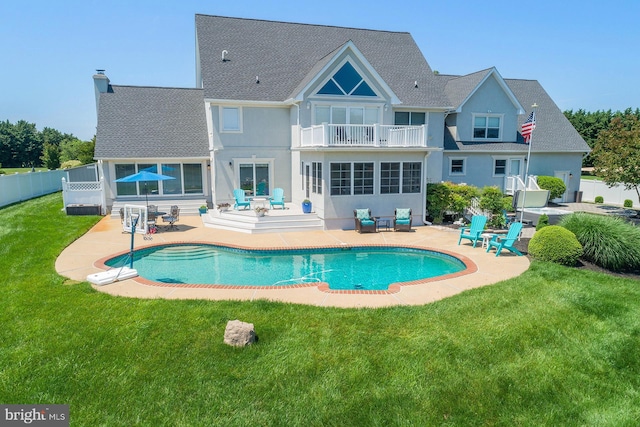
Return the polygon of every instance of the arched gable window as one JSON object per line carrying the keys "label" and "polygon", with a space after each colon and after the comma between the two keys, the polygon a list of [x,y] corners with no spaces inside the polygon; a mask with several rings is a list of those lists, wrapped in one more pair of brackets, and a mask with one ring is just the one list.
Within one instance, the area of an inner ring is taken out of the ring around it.
{"label": "arched gable window", "polygon": [[376,94],[349,62],[346,62],[332,77],[318,92],[318,94],[325,95],[354,96],[369,96],[373,97],[377,96]]}

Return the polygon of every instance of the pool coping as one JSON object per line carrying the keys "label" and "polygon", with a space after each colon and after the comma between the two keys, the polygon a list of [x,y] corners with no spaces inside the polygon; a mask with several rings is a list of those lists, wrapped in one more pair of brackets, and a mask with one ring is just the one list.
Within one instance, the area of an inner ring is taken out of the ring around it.
{"label": "pool coping", "polygon": [[[469,258],[460,254],[439,249],[410,245],[367,244],[351,245],[316,246],[258,248],[216,242],[198,241],[177,241],[169,244],[165,243],[156,243],[139,247],[135,250],[149,249],[160,246],[177,245],[209,245],[249,251],[253,250],[282,251],[324,249],[365,248],[403,248],[427,251],[450,256],[462,262],[465,267],[462,271],[433,277],[417,279],[410,281],[390,283],[387,290],[347,290],[331,289],[327,282],[314,282],[294,283],[289,285],[269,286],[260,286],[224,284],[206,284],[168,283],[155,281],[140,276],[130,279],[144,285],[161,287],[219,289],[239,290],[243,289],[258,290],[277,290],[310,287],[317,287],[319,291],[328,293],[343,294],[385,295],[400,292],[402,286],[408,286],[424,284],[437,281],[450,279],[474,273],[478,270],[477,265]],[[94,266],[103,270],[113,269],[105,263],[112,258],[128,254],[130,249],[101,258],[95,262]]]}
{"label": "pool coping", "polygon": [[[134,249],[152,245],[181,242],[201,242],[255,249],[306,247],[310,246],[319,247],[349,245],[354,246],[375,245],[390,246],[413,246],[470,259],[477,268],[474,272],[436,280],[427,279],[418,283],[404,283],[398,291],[365,294],[360,291],[323,290],[316,284],[310,287],[279,289],[225,289],[191,288],[171,286],[155,286],[132,279],[125,280],[102,286],[90,285],[97,291],[119,297],[146,298],[248,301],[264,300],[329,307],[354,308],[366,307],[370,308],[403,305],[422,305],[472,289],[493,284],[522,274],[530,266],[527,257],[519,257],[507,252],[496,258],[495,252],[487,253],[479,246],[474,249],[470,243],[458,244],[459,231],[439,226],[415,226],[412,232],[381,231],[377,233],[360,234],[352,230],[335,230],[258,234],[248,234],[206,227],[199,216],[181,216],[178,231],[164,231],[153,235],[153,244],[138,235],[134,236]],[[105,217],[86,233],[64,249],[55,262],[56,272],[69,279],[67,283],[87,282],[87,275],[103,271],[96,263],[101,259],[130,251],[131,234],[123,232],[119,218]]]}

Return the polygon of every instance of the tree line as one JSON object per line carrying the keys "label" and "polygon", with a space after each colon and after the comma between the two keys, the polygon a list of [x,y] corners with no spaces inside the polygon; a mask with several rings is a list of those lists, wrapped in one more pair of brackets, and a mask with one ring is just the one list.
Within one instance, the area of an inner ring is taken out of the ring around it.
{"label": "tree line", "polygon": [[56,129],[45,127],[42,131],[38,131],[35,124],[22,120],[12,124],[8,121],[0,121],[0,167],[18,168],[23,167],[45,167],[49,169],[57,169],[63,166],[71,166],[92,163],[94,154],[95,142],[95,137],[90,141],[82,141],[72,134],[62,133]]}
{"label": "tree line", "polygon": [[585,159],[584,166],[594,166],[594,173],[608,185],[622,184],[626,189],[635,191],[640,201],[640,109],[633,110],[629,108],[623,112],[597,111],[592,114],[579,109],[576,113],[570,110],[563,113],[593,150]]}
{"label": "tree line", "polygon": [[[640,121],[640,109],[627,108],[626,110],[613,112],[612,110],[602,111],[588,112],[582,109],[576,111],[570,110],[564,111],[564,115],[568,119],[592,150],[596,147],[597,139],[601,132],[609,130],[611,123],[614,118],[618,118],[623,122],[629,122],[633,116]],[[583,166],[588,167],[594,167],[593,156],[591,153],[583,160]]]}

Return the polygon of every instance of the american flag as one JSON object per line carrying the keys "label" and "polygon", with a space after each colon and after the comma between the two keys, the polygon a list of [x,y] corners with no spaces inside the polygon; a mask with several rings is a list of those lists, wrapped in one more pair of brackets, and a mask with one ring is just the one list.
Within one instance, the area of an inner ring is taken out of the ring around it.
{"label": "american flag", "polygon": [[524,139],[524,142],[528,144],[530,143],[532,133],[535,128],[536,124],[535,119],[535,111],[532,111],[527,120],[523,123],[521,133]]}

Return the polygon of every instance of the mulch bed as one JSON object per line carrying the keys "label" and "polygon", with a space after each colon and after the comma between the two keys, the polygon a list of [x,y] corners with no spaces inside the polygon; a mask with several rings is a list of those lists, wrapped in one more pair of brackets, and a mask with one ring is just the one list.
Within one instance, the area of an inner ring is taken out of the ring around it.
{"label": "mulch bed", "polygon": [[[586,270],[603,273],[618,277],[640,280],[640,271],[618,273],[605,269],[586,260],[580,259],[575,267],[576,268],[582,270]],[[530,238],[521,238],[520,240],[515,242],[514,247],[521,252],[531,260],[532,260],[531,256],[528,253],[528,247]],[[459,228],[451,224],[442,224],[442,225],[454,228]]]}

